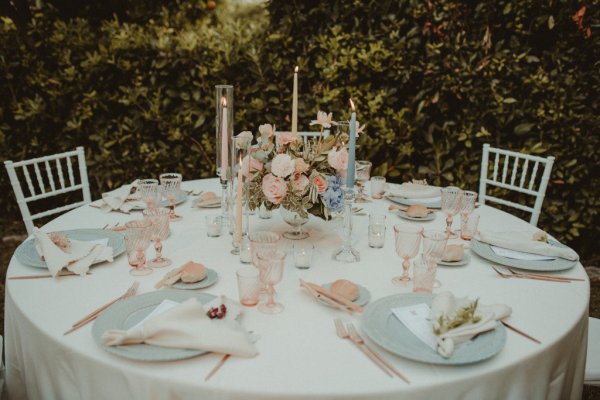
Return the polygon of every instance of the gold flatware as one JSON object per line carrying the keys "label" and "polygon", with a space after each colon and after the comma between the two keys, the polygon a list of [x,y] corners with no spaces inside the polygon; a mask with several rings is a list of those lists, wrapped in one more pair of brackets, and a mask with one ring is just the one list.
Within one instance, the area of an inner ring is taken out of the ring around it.
{"label": "gold flatware", "polygon": [[[130,212],[126,212],[122,210],[118,209],[114,209],[110,211],[113,212],[117,212],[125,214],[130,215]],[[101,209],[102,207],[98,205],[96,205],[92,203],[90,203],[89,206],[94,208]]]}
{"label": "gold flatware", "polygon": [[542,343],[538,340],[529,335],[513,326],[504,321],[501,320],[500,322],[506,327],[511,330],[535,342],[536,343],[540,344]]}
{"label": "gold flatware", "polygon": [[139,286],[139,282],[134,282],[130,288],[122,295],[112,301],[101,307],[93,311],[72,325],[72,327],[63,334],[66,335],[71,333],[85,325],[94,320],[104,311],[111,306],[119,301],[124,299],[135,295]]}
{"label": "gold flatware", "polygon": [[[48,274],[44,274],[40,275],[34,275],[18,276],[14,276],[7,278],[10,280],[18,280],[37,279],[48,278],[52,278],[52,275]],[[79,276],[79,274],[68,272],[69,273],[65,273],[57,275],[57,277],[75,276]],[[92,274],[88,272],[87,274]]]}
{"label": "gold flatware", "polygon": [[370,347],[367,344],[362,337],[358,332],[358,331],[352,323],[347,323],[347,327],[351,337],[353,337],[359,344],[363,346],[377,358],[393,373],[408,384],[410,384],[410,381],[382,356]]}
{"label": "gold flatware", "polygon": [[547,275],[531,273],[523,273],[515,271],[512,268],[508,267],[506,268],[514,275],[532,276],[533,277],[547,278],[559,280],[572,281],[585,281],[585,279],[559,276]]}
{"label": "gold flatware", "polygon": [[393,377],[392,373],[387,369],[385,365],[372,354],[363,346],[358,343],[346,329],[343,323],[340,319],[336,318],[334,321],[335,326],[337,335],[341,338],[350,340],[360,350],[373,362],[388,375],[391,377]]}
{"label": "gold flatware", "polygon": [[300,286],[306,288],[313,297],[317,299],[320,299],[324,301],[333,306],[333,307],[346,312],[351,313],[351,311],[341,304],[328,297],[324,296],[320,294],[310,286],[302,279],[300,279]]}
{"label": "gold flatware", "polygon": [[225,354],[207,375],[205,378],[205,381],[208,381],[224,364],[231,355],[232,354]]}
{"label": "gold flatware", "polygon": [[516,278],[525,279],[540,280],[552,282],[570,283],[570,281],[568,280],[557,279],[550,277],[546,277],[527,275],[518,275],[506,274],[501,272],[493,266],[492,265],[492,269],[499,275],[503,278],[505,279]]}
{"label": "gold flatware", "polygon": [[363,307],[347,299],[342,296],[335,293],[321,286],[308,282],[304,283],[310,287],[318,293],[333,300],[338,303],[339,303],[352,311],[361,312],[363,311]]}

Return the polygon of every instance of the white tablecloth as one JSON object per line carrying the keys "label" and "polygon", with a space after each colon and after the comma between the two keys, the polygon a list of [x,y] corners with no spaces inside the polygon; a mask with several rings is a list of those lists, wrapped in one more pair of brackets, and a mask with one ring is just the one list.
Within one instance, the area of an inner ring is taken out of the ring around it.
{"label": "white tablecloth", "polygon": [[[298,277],[321,284],[345,277],[370,289],[373,298],[411,291],[392,285],[391,278],[401,273],[401,260],[395,253],[393,242],[393,225],[402,220],[387,211],[388,200],[379,200],[360,207],[388,214],[386,243],[384,249],[370,249],[367,244],[367,216],[355,216],[354,238],[362,259],[359,263],[344,264],[331,260],[332,251],[341,244],[341,222],[324,222],[312,217],[306,227],[317,248],[315,263],[310,270],[297,270],[289,257],[282,282],[277,286],[278,298],[286,307],[280,315],[264,315],[255,308],[245,308],[244,325],[262,336],[256,344],[261,354],[253,359],[231,358],[211,380],[205,383],[204,378],[222,356],[211,354],[182,361],[152,363],[131,361],[109,354],[96,345],[91,336],[91,324],[66,337],[62,335],[76,320],[124,292],[135,279],[141,282],[139,294],[149,292],[166,271],[159,269],[147,277],[131,277],[125,255],[113,262],[93,267],[92,275],[82,278],[7,280],[5,306],[6,377],[10,398],[49,399],[314,399],[431,399],[579,399],[581,395],[587,336],[589,282],[580,263],[567,275],[586,278],[586,282],[560,283],[518,279],[504,280],[496,275],[486,261],[474,255],[468,267],[439,267],[438,276],[443,288],[459,296],[479,297],[482,304],[506,303],[514,310],[509,322],[542,341],[540,346],[508,330],[506,347],[495,357],[477,364],[457,367],[429,365],[406,360],[380,349],[391,362],[411,380],[411,385],[385,375],[348,341],[339,339],[335,333],[333,318],[340,317],[360,323],[360,319],[316,303],[298,284]],[[238,298],[235,271],[243,265],[231,253],[231,235],[211,239],[206,236],[204,216],[220,210],[192,209],[190,199],[176,209],[185,219],[171,224],[172,235],[164,244],[164,253],[178,266],[191,259],[205,264],[219,272],[219,282],[205,292]],[[142,216],[117,213],[104,214],[92,207],[85,206],[61,216],[44,227],[45,231],[102,227],[108,223],[125,222]],[[480,229],[514,230],[527,224],[509,214],[484,206],[476,210],[481,214]],[[271,229],[281,233],[288,228],[276,210],[269,221],[251,217],[251,230]],[[40,269],[23,266],[13,256],[7,276],[42,273]],[[184,182],[184,189],[200,188],[221,194],[217,180]],[[445,217],[438,212],[435,221],[424,223],[427,228],[443,229]],[[282,244],[289,249],[292,243],[285,239]]]}

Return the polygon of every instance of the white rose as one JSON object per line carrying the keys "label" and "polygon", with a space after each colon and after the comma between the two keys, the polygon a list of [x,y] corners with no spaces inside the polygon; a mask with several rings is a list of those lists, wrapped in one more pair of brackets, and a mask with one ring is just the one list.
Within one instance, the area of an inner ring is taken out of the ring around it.
{"label": "white rose", "polygon": [[291,158],[288,154],[277,154],[274,158],[271,164],[271,171],[274,175],[278,177],[285,178],[294,172],[295,164]]}

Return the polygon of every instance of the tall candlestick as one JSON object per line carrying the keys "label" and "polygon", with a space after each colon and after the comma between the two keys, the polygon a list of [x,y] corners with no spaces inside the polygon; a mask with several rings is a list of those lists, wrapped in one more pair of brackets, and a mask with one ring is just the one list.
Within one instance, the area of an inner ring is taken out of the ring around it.
{"label": "tall candlestick", "polygon": [[221,180],[227,180],[228,158],[228,143],[229,139],[228,130],[228,116],[227,105],[225,97],[222,97],[221,99],[223,107],[222,108],[222,129],[221,136],[222,134],[221,147]]}
{"label": "tall candlestick", "polygon": [[292,135],[296,135],[298,131],[298,66],[296,66],[294,72],[293,84],[292,113],[292,124],[291,131]]}
{"label": "tall candlestick", "polygon": [[235,208],[236,212],[235,217],[235,221],[234,242],[238,247],[241,242],[242,232],[242,207],[243,185],[242,164],[242,160],[240,156],[239,168],[237,178],[236,199]]}
{"label": "tall candlestick", "polygon": [[348,156],[347,177],[346,186],[349,188],[353,188],[355,179],[355,160],[356,138],[356,116],[355,107],[353,102],[350,98],[350,101],[352,111],[349,130],[349,152]]}

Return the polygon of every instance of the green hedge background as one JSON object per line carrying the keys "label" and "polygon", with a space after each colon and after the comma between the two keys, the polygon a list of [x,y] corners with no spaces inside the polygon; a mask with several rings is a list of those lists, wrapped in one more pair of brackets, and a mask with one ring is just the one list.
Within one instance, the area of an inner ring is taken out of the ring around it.
{"label": "green hedge background", "polygon": [[[95,7],[83,7],[75,13],[43,3],[22,31],[8,16],[0,19],[0,143],[2,159],[18,160],[85,146],[92,189],[95,195],[141,176],[154,175],[166,170],[179,170],[189,179],[214,176],[214,84],[227,83],[235,85],[235,131],[254,130],[265,121],[289,127],[293,67],[300,65],[300,128],[305,130],[318,109],[332,111],[336,119],[348,119],[348,97],[356,101],[361,121],[367,122],[367,135],[360,136],[358,156],[373,160],[377,172],[394,181],[423,177],[436,184],[452,184],[477,191],[482,143],[538,155],[557,157],[539,226],[575,247],[588,260],[596,258],[595,239],[600,236],[598,214],[600,106],[599,7],[579,1],[553,0],[484,0],[476,2],[452,0],[336,0],[328,1],[272,0],[263,5],[218,2],[214,10],[195,0],[165,2],[129,0],[111,13],[109,1],[101,14]],[[5,172],[0,175],[0,208],[16,219],[19,213]]]}

